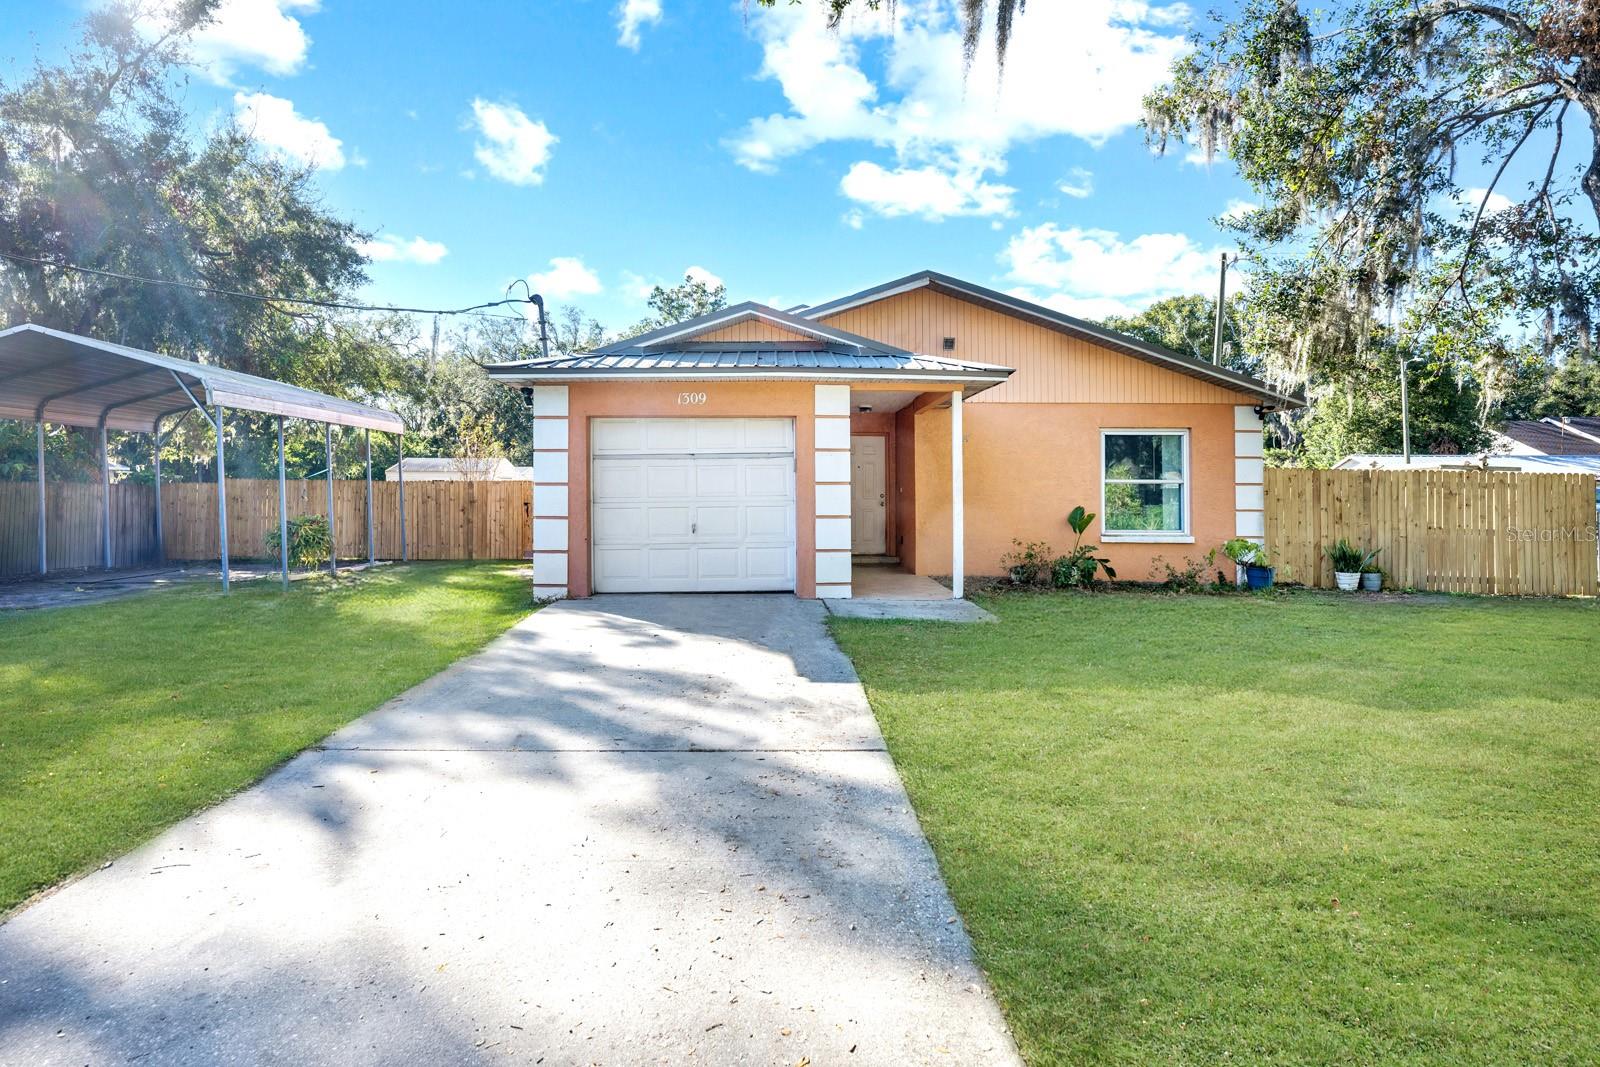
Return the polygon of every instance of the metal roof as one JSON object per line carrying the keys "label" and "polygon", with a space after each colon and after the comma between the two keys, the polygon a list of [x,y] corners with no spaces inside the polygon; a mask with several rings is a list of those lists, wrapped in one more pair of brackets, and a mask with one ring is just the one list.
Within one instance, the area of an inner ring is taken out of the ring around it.
{"label": "metal roof", "polygon": [[930,270],[925,270],[805,309],[802,314],[805,319],[818,319],[861,305],[925,287],[1005,313],[1010,314],[1181,373],[1253,395],[1280,407],[1305,407],[1304,395],[1287,393],[1258,378],[1221,367],[1211,363],[1054,310],[1041,305]]}
{"label": "metal roof", "polygon": [[893,350],[867,352],[847,344],[807,344],[792,342],[729,342],[725,343],[685,343],[666,348],[635,346],[608,353],[601,351],[487,366],[490,377],[505,381],[630,377],[723,378],[763,377],[767,378],[800,377],[806,378],[948,380],[993,384],[1003,381],[1013,372],[1010,368]]}
{"label": "metal roof", "polygon": [[31,324],[22,324],[0,332],[0,417],[80,426],[151,432],[159,419],[191,408],[186,386],[201,403],[399,434],[405,427],[400,417],[386,410],[248,374],[106,342]]}

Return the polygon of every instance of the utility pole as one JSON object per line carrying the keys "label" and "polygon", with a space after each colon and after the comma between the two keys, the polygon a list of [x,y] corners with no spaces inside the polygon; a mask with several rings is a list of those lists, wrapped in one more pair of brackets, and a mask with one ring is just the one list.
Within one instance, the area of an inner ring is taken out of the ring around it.
{"label": "utility pole", "polygon": [[1409,466],[1411,462],[1411,450],[1409,432],[1407,361],[1405,353],[1401,349],[1398,360],[1399,364],[1403,454],[1404,464]]}
{"label": "utility pole", "polygon": [[1213,365],[1220,365],[1220,361],[1226,292],[1226,278],[1229,265],[1229,255],[1224,251],[1219,258],[1219,285],[1215,317],[1212,356]]}

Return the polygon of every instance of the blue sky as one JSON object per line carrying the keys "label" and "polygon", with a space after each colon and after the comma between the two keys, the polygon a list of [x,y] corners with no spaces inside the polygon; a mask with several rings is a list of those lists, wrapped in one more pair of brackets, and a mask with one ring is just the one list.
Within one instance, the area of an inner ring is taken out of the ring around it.
{"label": "blue sky", "polygon": [[[1092,317],[1214,286],[1216,252],[1232,245],[1211,220],[1250,195],[1224,160],[1209,168],[1148,151],[1137,126],[1140,96],[1158,81],[1196,15],[1185,5],[1113,0],[1031,4],[1020,20],[1004,80],[996,78],[988,46],[963,85],[956,20],[948,2],[899,0],[896,23],[865,13],[831,35],[816,3],[765,9],[717,0],[585,0],[527,5],[438,4],[404,0],[378,5],[338,0],[229,0],[217,25],[195,45],[196,69],[184,93],[198,129],[234,115],[291,158],[316,158],[326,203],[377,235],[369,299],[444,307],[497,298],[512,279],[529,276],[554,304],[576,303],[614,330],[640,318],[649,283],[674,281],[692,267],[724,279],[732,299],[812,303],[928,266]],[[11,10],[0,32],[5,73],[13,77],[37,56],[57,61],[75,35],[82,2],[45,0]]]}

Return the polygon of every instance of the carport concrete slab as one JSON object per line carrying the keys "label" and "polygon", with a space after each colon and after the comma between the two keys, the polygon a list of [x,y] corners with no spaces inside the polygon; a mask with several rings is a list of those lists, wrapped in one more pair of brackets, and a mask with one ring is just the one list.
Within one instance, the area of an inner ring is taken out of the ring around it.
{"label": "carport concrete slab", "polygon": [[22,912],[0,928],[0,1063],[453,1063],[460,1062],[796,1064],[1018,1063],[1016,1055],[848,663],[826,637],[819,605],[782,597],[628,597],[556,605],[532,616],[486,650],[360,721],[251,789]]}

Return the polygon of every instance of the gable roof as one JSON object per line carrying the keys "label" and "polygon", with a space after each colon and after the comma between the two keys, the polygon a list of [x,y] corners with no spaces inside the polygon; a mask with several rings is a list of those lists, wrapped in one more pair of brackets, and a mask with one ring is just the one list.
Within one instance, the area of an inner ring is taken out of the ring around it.
{"label": "gable roof", "polygon": [[855,307],[924,288],[967,301],[1079,338],[1153,364],[1260,398],[1267,406],[1277,408],[1305,407],[1304,395],[1284,391],[1256,377],[1237,372],[1052,309],[1045,306],[930,270],[925,270],[802,310],[803,318],[817,320]]}
{"label": "gable roof", "polygon": [[1557,456],[1600,456],[1600,417],[1573,416],[1562,418],[1545,418],[1537,420],[1510,420],[1501,428],[1500,433],[1514,442],[1539,454]]}
{"label": "gable roof", "polygon": [[830,327],[808,319],[754,302],[749,301],[600,346],[592,350],[592,354],[599,355],[644,352],[691,341],[694,337],[740,323],[755,320],[767,322],[804,335],[818,341],[856,350],[862,354],[889,354],[908,355],[907,351],[863,336]]}
{"label": "gable roof", "polygon": [[[490,377],[507,383],[642,378],[685,380],[792,378],[850,380],[892,379],[960,382],[968,395],[1002,382],[1014,372],[1008,367],[912,352],[752,302],[748,302],[579,353],[485,366]],[[751,319],[764,321],[812,339],[698,342],[696,337]]]}

